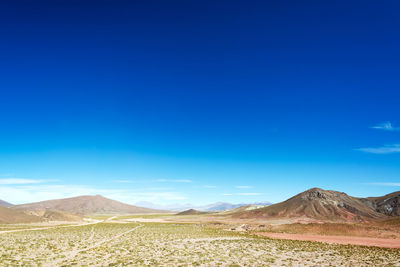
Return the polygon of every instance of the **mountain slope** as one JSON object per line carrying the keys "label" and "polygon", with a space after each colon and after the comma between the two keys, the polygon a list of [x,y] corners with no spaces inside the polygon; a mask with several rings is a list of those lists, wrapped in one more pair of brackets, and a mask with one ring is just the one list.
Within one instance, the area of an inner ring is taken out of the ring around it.
{"label": "mountain slope", "polygon": [[388,216],[377,212],[372,208],[368,206],[362,201],[360,199],[349,196],[345,193],[334,191],[328,191],[317,188],[313,188],[297,195],[283,202],[259,209],[241,212],[234,214],[235,217],[246,218],[264,218],[285,217],[289,218],[304,217],[321,220],[338,221],[364,221],[385,218]]}
{"label": "mountain slope", "polygon": [[381,213],[385,214],[389,216],[400,216],[400,191],[398,191],[386,195],[381,197],[371,197],[364,199],[361,200],[378,212]]}
{"label": "mountain slope", "polygon": [[0,207],[0,224],[19,223],[26,223],[39,222],[43,220],[41,217],[27,214],[22,211],[15,210],[8,208],[4,207]]}
{"label": "mountain slope", "polygon": [[124,214],[147,213],[158,213],[164,211],[150,209],[131,205],[123,203],[97,195],[95,196],[81,196],[70,198],[51,200],[33,203],[17,205],[12,208],[18,209],[34,211],[45,210],[53,210],[64,211],[75,214],[87,215],[102,214]]}
{"label": "mountain slope", "polygon": [[0,207],[10,207],[14,205],[3,200],[0,200]]}

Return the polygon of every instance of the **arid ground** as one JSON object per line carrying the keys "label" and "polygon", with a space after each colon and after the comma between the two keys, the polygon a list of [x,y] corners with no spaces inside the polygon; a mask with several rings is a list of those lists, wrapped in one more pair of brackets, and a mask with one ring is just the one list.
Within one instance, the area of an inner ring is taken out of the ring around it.
{"label": "arid ground", "polygon": [[0,266],[75,266],[194,266],[400,266],[400,250],[396,249],[351,245],[331,244],[316,242],[274,239],[267,238],[259,235],[257,231],[263,227],[253,225],[247,226],[214,222],[209,218],[192,216],[188,218],[170,215],[147,215],[143,216],[119,216],[95,218],[91,221],[77,224],[47,225],[1,225],[0,230]]}

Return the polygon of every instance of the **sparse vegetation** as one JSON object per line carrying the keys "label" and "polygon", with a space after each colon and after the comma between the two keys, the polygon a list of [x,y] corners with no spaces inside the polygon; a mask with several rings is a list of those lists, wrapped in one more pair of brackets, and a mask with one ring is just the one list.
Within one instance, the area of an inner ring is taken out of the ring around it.
{"label": "sparse vegetation", "polygon": [[311,242],[284,240],[276,240],[259,237],[247,232],[232,232],[197,224],[161,223],[119,223],[105,222],[91,225],[9,233],[0,234],[0,266],[44,266],[48,265],[67,266],[79,264],[85,266],[124,266],[128,265],[151,266],[161,265],[166,266],[266,266],[270,265],[281,266],[301,265],[316,266],[342,265],[351,266],[400,266],[400,250],[344,245],[334,245]]}
{"label": "sparse vegetation", "polygon": [[400,238],[400,229],[397,227],[393,227],[390,223],[396,220],[391,220],[380,223],[386,227],[383,227],[377,223],[313,223],[303,224],[299,223],[275,225],[265,225],[261,227],[254,227],[253,231],[261,231],[281,233],[300,234],[326,235],[341,236],[375,237],[378,238]]}

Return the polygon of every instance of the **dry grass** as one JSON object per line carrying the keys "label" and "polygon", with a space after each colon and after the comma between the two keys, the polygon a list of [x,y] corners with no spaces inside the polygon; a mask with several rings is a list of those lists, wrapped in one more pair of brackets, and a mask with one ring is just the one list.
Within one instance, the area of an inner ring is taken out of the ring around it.
{"label": "dry grass", "polygon": [[303,224],[295,223],[293,224],[287,224],[271,226],[272,225],[265,225],[259,228],[259,230],[263,231],[281,233],[300,234],[323,235],[353,236],[362,237],[389,238],[400,238],[400,229],[392,227],[384,227],[372,224],[361,224],[339,223],[317,223]]}
{"label": "dry grass", "polygon": [[165,223],[108,223],[47,230],[18,232],[0,235],[0,266],[69,266],[73,265],[94,266],[225,266],[328,266],[332,265],[341,266],[399,266],[400,250],[373,248],[357,246],[323,244],[319,243],[285,240],[274,240],[255,236],[247,232],[230,232],[202,225]]}

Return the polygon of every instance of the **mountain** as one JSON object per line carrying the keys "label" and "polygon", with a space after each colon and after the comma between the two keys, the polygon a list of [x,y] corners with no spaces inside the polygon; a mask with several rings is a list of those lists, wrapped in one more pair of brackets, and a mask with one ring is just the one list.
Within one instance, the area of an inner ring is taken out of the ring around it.
{"label": "mountain", "polygon": [[218,202],[203,206],[202,206],[195,208],[201,211],[221,211],[225,210],[232,209],[245,205],[246,204],[234,204],[222,202]]}
{"label": "mountain", "polygon": [[241,207],[248,206],[256,205],[257,206],[267,206],[273,204],[269,202],[245,203],[235,204],[234,204],[223,202],[217,202],[215,203],[204,206],[196,207],[197,210],[204,211],[220,211],[229,210]]}
{"label": "mountain", "polygon": [[141,201],[134,204],[137,206],[144,207],[146,208],[162,210],[173,211],[183,211],[194,207],[195,206],[189,203],[181,204],[182,203],[166,204],[157,204],[150,202],[145,201]]}
{"label": "mountain", "polygon": [[203,212],[198,210],[192,209],[188,209],[190,210],[183,211],[179,213],[175,214],[178,215],[194,215],[205,214],[208,212]]}
{"label": "mountain", "polygon": [[11,209],[9,208],[4,207],[0,207],[0,224],[19,223],[26,223],[39,222],[43,220],[41,217],[27,214],[25,212]]}
{"label": "mountain", "polygon": [[385,214],[389,216],[400,216],[400,191],[398,191],[386,195],[381,197],[371,197],[363,199],[362,200],[363,202],[373,208],[377,212]]}
{"label": "mountain", "polygon": [[0,200],[0,207],[10,207],[14,205],[12,204],[2,200]]}
{"label": "mountain", "polygon": [[245,203],[235,204],[224,202],[218,202],[202,206],[196,206],[188,203],[184,204],[159,205],[149,202],[137,202],[136,205],[148,208],[175,211],[184,211],[190,209],[195,209],[201,211],[221,211],[233,209],[239,207],[251,205],[260,205],[264,206],[271,205],[271,202]]}
{"label": "mountain", "polygon": [[239,212],[233,215],[234,217],[245,218],[269,218],[284,217],[288,218],[305,217],[321,220],[340,221],[367,221],[377,219],[386,218],[387,216],[378,212],[371,207],[365,204],[365,202],[358,198],[352,197],[344,193],[335,191],[329,191],[318,188],[313,188],[297,195],[283,202],[262,208],[248,211]]}
{"label": "mountain", "polygon": [[17,209],[33,211],[50,210],[54,210],[63,211],[75,214],[85,215],[106,214],[126,214],[149,213],[156,213],[165,212],[165,211],[150,209],[131,205],[109,199],[99,195],[94,196],[81,196],[69,198],[52,200],[13,206],[13,208]]}

